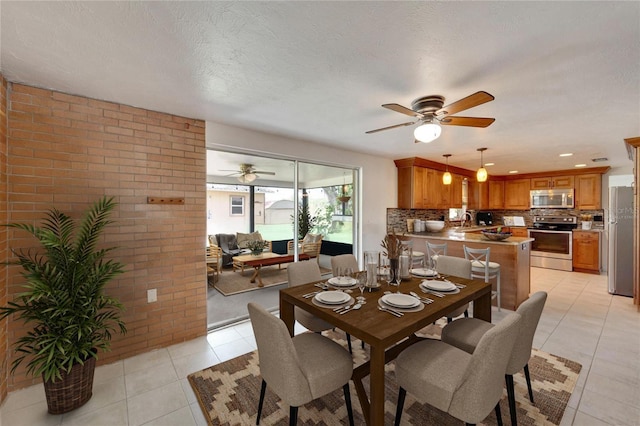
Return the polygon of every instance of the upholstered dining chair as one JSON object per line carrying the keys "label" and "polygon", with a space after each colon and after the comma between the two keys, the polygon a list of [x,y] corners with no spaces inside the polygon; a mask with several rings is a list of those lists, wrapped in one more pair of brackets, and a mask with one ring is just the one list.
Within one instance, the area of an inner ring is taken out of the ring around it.
{"label": "upholstered dining chair", "polygon": [[333,276],[338,276],[338,269],[350,268],[353,272],[357,272],[359,269],[358,263],[355,255],[351,254],[344,254],[331,257],[331,262],[332,272]]}
{"label": "upholstered dining chair", "polygon": [[490,247],[483,249],[476,249],[463,245],[465,256],[465,258],[472,261],[472,278],[483,278],[487,283],[494,278],[496,279],[496,291],[492,291],[492,298],[496,297],[498,310],[499,312],[501,309],[501,288],[500,284],[501,268],[499,263],[494,262],[490,262]]}
{"label": "upholstered dining chair", "polygon": [[349,383],[353,370],[352,358],[342,346],[321,335],[313,333],[303,333],[291,338],[284,322],[270,313],[260,305],[249,302],[248,309],[257,345],[260,371],[262,381],[256,421],[256,425],[259,425],[267,385],[281,399],[290,406],[290,425],[296,425],[297,421],[298,407],[342,387],[350,425],[353,426],[354,422],[350,396]]}
{"label": "upholstered dining chair", "polygon": [[[320,269],[316,262],[310,260],[306,261],[301,261],[288,264],[287,269],[288,281],[289,287],[300,285],[315,281],[319,281],[322,279]],[[294,312],[295,319],[302,325],[309,330],[318,333],[335,328],[332,324],[320,319],[299,307],[295,307]],[[348,333],[346,335],[350,354],[352,352],[351,339]]]}
{"label": "upholstered dining chair", "polygon": [[494,408],[499,425],[502,425],[499,403],[503,392],[503,376],[514,344],[520,330],[521,316],[517,313],[511,313],[493,328],[482,336],[472,355],[456,347],[437,340],[427,340],[414,344],[402,352],[397,358],[395,372],[399,388],[398,402],[395,421],[396,426],[400,424],[406,392],[410,392],[420,403],[427,403],[469,424],[475,424],[485,419]]}
{"label": "upholstered dining chair", "polygon": [[443,255],[447,255],[447,243],[437,244],[426,241],[426,256],[427,262],[430,268],[435,268],[438,256]]}
{"label": "upholstered dining chair", "polygon": [[[471,277],[472,266],[471,261],[462,258],[443,255],[439,255],[436,267],[436,271],[440,274],[453,276],[470,279]],[[468,309],[469,305],[468,303],[447,314],[447,322],[450,323],[452,319],[464,314],[465,317],[468,317]]]}
{"label": "upholstered dining chair", "polygon": [[[512,425],[516,425],[517,421],[515,402],[515,395],[513,375],[524,368],[530,402],[534,402],[528,365],[531,353],[534,335],[548,294],[542,290],[533,294],[519,306],[516,312],[521,315],[522,319],[521,329],[511,354],[506,370],[505,377]],[[483,335],[494,328],[493,324],[474,318],[468,318],[455,321],[442,329],[442,341],[459,348],[469,353],[473,353]]]}

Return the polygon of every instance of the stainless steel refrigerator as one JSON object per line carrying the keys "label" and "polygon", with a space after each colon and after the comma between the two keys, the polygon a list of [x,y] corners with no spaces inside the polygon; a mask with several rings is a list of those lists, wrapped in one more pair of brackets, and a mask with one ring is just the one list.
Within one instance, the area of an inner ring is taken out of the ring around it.
{"label": "stainless steel refrigerator", "polygon": [[608,229],[608,287],[609,293],[626,296],[633,296],[633,218],[634,214],[633,201],[633,187],[610,187],[609,192],[609,209],[608,214],[609,218]]}

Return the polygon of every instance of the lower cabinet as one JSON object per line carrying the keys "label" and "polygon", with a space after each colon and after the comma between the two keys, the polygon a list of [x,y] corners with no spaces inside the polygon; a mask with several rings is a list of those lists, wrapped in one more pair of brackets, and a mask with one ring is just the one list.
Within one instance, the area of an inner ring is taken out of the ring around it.
{"label": "lower cabinet", "polygon": [[600,260],[599,256],[600,248],[600,233],[596,231],[581,231],[577,230],[573,232],[573,271],[600,274]]}
{"label": "lower cabinet", "polygon": [[528,229],[524,227],[510,227],[509,232],[515,237],[528,237]]}

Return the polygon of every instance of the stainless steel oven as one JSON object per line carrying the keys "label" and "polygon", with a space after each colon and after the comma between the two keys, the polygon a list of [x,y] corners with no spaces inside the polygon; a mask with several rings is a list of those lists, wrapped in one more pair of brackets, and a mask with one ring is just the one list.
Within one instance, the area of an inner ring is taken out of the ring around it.
{"label": "stainless steel oven", "polygon": [[534,228],[528,230],[529,237],[534,239],[531,249],[531,266],[569,271],[572,271],[572,259],[573,255],[572,238],[572,229],[576,229],[578,219],[574,216],[542,216],[533,218]]}

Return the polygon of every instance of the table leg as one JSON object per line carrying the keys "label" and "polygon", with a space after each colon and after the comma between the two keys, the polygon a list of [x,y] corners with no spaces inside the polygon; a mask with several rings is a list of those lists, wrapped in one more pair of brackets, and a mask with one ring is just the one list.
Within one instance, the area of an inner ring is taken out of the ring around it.
{"label": "table leg", "polygon": [[489,291],[488,293],[474,300],[473,305],[473,317],[489,322],[491,322],[492,313],[491,310],[491,294]]}
{"label": "table leg", "polygon": [[294,326],[295,322],[294,311],[294,305],[280,300],[279,305],[280,319],[284,322],[288,329],[291,336],[295,335],[294,334]]}
{"label": "table leg", "polygon": [[259,274],[261,266],[259,265],[254,267],[254,272],[250,280],[251,283],[254,283],[256,280],[257,278],[258,282],[258,287],[263,287],[263,282],[262,282],[260,274]]}
{"label": "table leg", "polygon": [[385,408],[384,409],[385,399],[385,348],[381,346],[370,346],[370,390],[369,425],[376,426],[383,426],[384,422]]}

